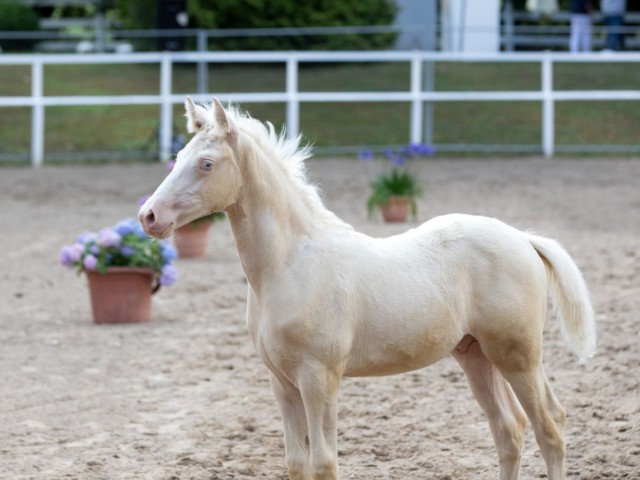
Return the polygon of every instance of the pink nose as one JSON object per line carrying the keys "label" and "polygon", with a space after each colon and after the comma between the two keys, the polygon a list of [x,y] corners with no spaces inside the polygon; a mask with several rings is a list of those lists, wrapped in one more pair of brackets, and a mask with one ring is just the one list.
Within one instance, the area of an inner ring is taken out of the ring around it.
{"label": "pink nose", "polygon": [[152,209],[150,208],[146,211],[140,211],[138,217],[141,225],[146,233],[151,233],[152,228],[156,222],[156,217]]}
{"label": "pink nose", "polygon": [[157,238],[166,238],[172,233],[172,229],[175,223],[175,218],[171,210],[169,210],[156,203],[146,208],[142,208],[139,213],[138,217],[141,225],[146,233]]}

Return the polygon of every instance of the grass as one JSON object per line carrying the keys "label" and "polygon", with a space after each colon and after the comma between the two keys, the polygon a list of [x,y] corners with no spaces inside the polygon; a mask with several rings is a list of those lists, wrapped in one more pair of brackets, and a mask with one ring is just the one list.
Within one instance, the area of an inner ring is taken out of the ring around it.
{"label": "grass", "polygon": [[[46,153],[103,151],[136,153],[144,151],[158,124],[159,106],[91,106],[87,107],[50,107],[46,109]],[[434,105],[434,144],[476,144],[539,145],[541,137],[541,105],[537,102],[442,102]],[[406,103],[314,103],[301,105],[300,127],[307,139],[319,147],[365,146],[381,146],[406,143],[408,139],[410,108]],[[557,143],[569,145],[600,144],[637,145],[640,126],[640,110],[638,102],[557,102],[555,132]],[[159,90],[159,65],[53,65],[45,67],[45,95],[156,94]],[[298,87],[303,91],[406,91],[409,87],[409,64],[392,62],[375,64],[302,64]],[[540,90],[540,66],[535,63],[437,63],[435,70],[435,86],[438,91],[507,90]],[[640,64],[590,64],[568,63],[555,65],[554,86],[558,89],[635,89],[640,82]],[[228,64],[209,66],[209,91],[222,93],[259,91],[263,92],[285,91],[285,70],[283,65]],[[28,154],[31,111],[27,108],[3,108],[0,117],[0,154]],[[23,66],[0,66],[0,96],[30,95],[30,68]],[[196,64],[175,65],[172,79],[174,92],[187,94],[196,91]],[[284,124],[286,107],[282,104],[244,104],[244,108],[257,118],[270,121],[277,126]],[[174,120],[176,132],[185,133],[182,106],[175,105]]]}

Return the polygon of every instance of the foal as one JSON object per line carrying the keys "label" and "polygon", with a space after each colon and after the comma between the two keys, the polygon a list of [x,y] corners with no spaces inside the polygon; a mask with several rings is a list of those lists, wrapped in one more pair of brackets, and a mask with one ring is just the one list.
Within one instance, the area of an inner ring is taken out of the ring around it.
{"label": "foal", "polygon": [[290,480],[337,480],[337,394],[342,377],[392,374],[419,369],[452,354],[463,368],[475,397],[487,416],[498,454],[500,480],[518,479],[523,438],[528,416],[547,467],[548,480],[564,480],[564,411],[553,393],[542,368],[542,335],[549,291],[554,300],[568,346],[580,360],[588,359],[595,350],[595,324],[586,285],[574,261],[556,241],[517,230],[495,219],[460,214],[437,217],[401,235],[380,239],[358,233],[325,208],[315,188],[306,182],[303,162],[310,154],[297,141],[276,136],[272,124],[265,125],[233,109],[226,110],[216,99],[211,106],[197,106],[187,97],[187,127],[195,135],[178,155],[175,168],[140,209],[139,219],[147,233],[166,239],[176,228],[213,211],[226,211],[248,282],[247,326],[254,346],[270,372],[271,384],[284,422],[285,454]]}

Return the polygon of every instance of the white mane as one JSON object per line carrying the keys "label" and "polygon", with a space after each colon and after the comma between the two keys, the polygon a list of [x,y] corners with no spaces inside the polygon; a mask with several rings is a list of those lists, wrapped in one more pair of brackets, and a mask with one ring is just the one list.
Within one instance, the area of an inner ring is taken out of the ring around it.
{"label": "white mane", "polygon": [[[273,153],[272,158],[280,163],[291,176],[306,184],[307,182],[305,160],[311,157],[311,145],[301,145],[302,135],[287,140],[285,128],[278,134],[274,126],[271,122],[264,123],[251,117],[247,112],[241,111],[237,106],[229,105],[225,107],[225,111],[230,121],[242,131],[251,137],[264,149]],[[216,123],[213,105],[199,105],[206,110],[208,124],[213,127]]]}
{"label": "white mane", "polygon": [[[293,187],[302,194],[302,199],[316,211],[325,213],[324,218],[336,224],[341,224],[350,228],[352,227],[342,221],[325,207],[320,195],[319,189],[308,181],[305,160],[311,157],[311,145],[301,145],[302,139],[301,135],[290,139],[286,138],[286,132],[284,127],[279,135],[271,122],[264,123],[251,117],[247,112],[242,111],[235,106],[230,105],[225,107],[225,112],[230,122],[253,140],[265,158],[267,162],[275,166],[280,173],[292,180]],[[215,109],[211,104],[205,107],[210,125],[215,125]]]}

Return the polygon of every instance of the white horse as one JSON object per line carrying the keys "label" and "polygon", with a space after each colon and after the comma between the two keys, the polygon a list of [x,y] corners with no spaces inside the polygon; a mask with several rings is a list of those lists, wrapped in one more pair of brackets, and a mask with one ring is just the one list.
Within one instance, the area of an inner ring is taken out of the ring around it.
{"label": "white horse", "polygon": [[586,285],[574,261],[556,241],[517,230],[493,218],[457,214],[438,217],[401,235],[380,239],[356,232],[325,208],[315,188],[305,180],[303,161],[310,153],[296,141],[277,136],[271,124],[265,125],[236,110],[226,110],[215,98],[211,106],[196,105],[187,97],[186,106],[188,132],[196,134],[178,155],[176,166],[140,210],[139,217],[144,229],[153,236],[166,239],[175,229],[211,211],[226,211],[248,282],[247,326],[254,346],[270,372],[271,384],[284,422],[285,456],[290,479],[338,479],[337,444],[337,396],[342,376],[390,375],[426,367],[450,354],[459,362],[482,409],[487,415],[498,454],[500,479],[518,479],[524,431],[529,417],[551,480],[565,479],[564,412],[545,377],[541,360],[543,326],[547,311],[547,292],[552,294],[569,348],[583,361],[595,351],[595,323]]}

